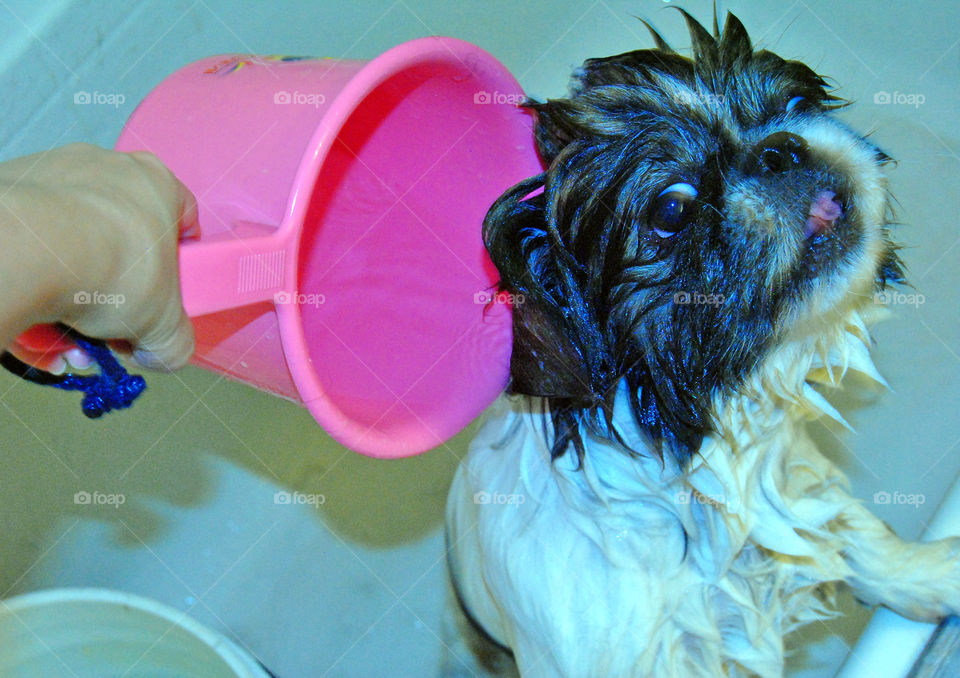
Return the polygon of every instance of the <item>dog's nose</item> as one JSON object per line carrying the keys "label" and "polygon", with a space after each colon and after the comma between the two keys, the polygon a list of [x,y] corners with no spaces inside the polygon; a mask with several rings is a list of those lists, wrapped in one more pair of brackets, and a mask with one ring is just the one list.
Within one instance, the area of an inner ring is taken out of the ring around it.
{"label": "dog's nose", "polygon": [[807,143],[803,137],[786,131],[781,131],[772,134],[763,139],[752,148],[748,156],[746,169],[748,173],[756,175],[766,173],[780,174],[799,167],[806,161],[808,148]]}

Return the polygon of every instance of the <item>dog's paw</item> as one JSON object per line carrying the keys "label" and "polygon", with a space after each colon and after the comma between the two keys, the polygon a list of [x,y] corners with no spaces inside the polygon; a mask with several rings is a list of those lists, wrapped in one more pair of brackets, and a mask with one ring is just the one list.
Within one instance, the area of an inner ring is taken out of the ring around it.
{"label": "dog's paw", "polygon": [[877,562],[874,585],[879,596],[879,602],[908,618],[925,622],[936,622],[947,616],[960,614],[960,538],[955,537],[938,541],[922,543],[906,543],[898,556]]}

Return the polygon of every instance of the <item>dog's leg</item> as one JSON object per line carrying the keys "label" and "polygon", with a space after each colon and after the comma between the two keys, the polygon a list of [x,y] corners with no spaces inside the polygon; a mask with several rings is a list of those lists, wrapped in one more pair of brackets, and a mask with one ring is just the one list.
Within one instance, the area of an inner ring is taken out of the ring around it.
{"label": "dog's leg", "polygon": [[487,633],[473,620],[467,614],[449,576],[447,598],[444,614],[442,637],[444,648],[440,674],[441,678],[518,678],[519,676],[511,653],[491,639]]}
{"label": "dog's leg", "polygon": [[[491,637],[480,623],[485,615],[489,623],[492,601],[482,597],[483,586],[478,583],[483,579],[479,567],[484,555],[477,537],[478,514],[474,496],[475,490],[469,482],[469,475],[462,464],[452,482],[447,510],[446,550],[447,568],[447,603],[445,607],[442,640],[445,646],[444,657],[440,675],[444,678],[511,678],[518,676],[516,665],[510,652]],[[471,602],[482,607],[470,610]],[[480,596],[487,607],[477,600]]]}
{"label": "dog's leg", "polygon": [[909,618],[924,621],[933,621],[960,612],[960,539],[954,538],[924,543],[906,542],[897,537],[887,525],[859,504],[853,504],[841,516],[836,534],[845,542],[842,555],[854,572],[846,581],[853,589],[857,597],[870,604],[882,604]]}
{"label": "dog's leg", "polygon": [[811,576],[844,581],[862,602],[872,605],[881,604],[908,618],[920,621],[933,621],[960,612],[960,537],[928,542],[910,542],[902,540],[887,525],[847,492],[844,474],[835,464],[818,451],[812,440],[800,430],[789,434],[789,455],[781,461],[782,498],[798,507],[822,504],[812,515],[833,513],[833,518],[824,525],[811,524],[810,534],[813,543],[817,542],[816,532],[826,530],[829,544],[821,543],[819,547],[825,559]]}

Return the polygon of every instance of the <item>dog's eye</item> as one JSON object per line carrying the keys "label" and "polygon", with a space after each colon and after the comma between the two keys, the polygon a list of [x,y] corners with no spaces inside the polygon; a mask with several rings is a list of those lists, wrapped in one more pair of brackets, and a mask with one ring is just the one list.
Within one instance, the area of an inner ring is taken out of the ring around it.
{"label": "dog's eye", "polygon": [[668,187],[659,194],[654,202],[650,219],[652,230],[659,236],[663,238],[669,238],[684,228],[691,215],[690,205],[696,197],[698,192],[692,185],[685,183],[677,183]]}
{"label": "dog's eye", "polygon": [[788,101],[785,106],[785,112],[789,113],[796,109],[801,111],[808,107],[808,103],[805,97],[801,96],[795,96]]}

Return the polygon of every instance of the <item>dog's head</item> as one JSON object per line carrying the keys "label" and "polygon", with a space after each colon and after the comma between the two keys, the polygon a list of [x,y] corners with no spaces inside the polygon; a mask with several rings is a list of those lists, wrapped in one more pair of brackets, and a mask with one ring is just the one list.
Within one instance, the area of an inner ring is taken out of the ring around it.
{"label": "dog's head", "polygon": [[734,391],[777,345],[800,333],[815,333],[836,322],[842,309],[868,301],[875,289],[903,279],[900,265],[887,234],[888,197],[882,168],[890,158],[830,115],[840,101],[828,92],[825,80],[804,64],[754,49],[740,20],[729,14],[721,35],[714,24],[713,36],[684,11],[692,39],[692,59],[673,52],[651,28],[657,47],[588,61],[575,72],[568,98],[526,103],[537,112],[537,145],[548,170],[509,189],[491,208],[484,225],[484,241],[501,275],[500,288],[515,294],[511,392],[547,397],[554,428],[553,456],[562,455],[571,444],[583,456],[579,425],[610,436],[614,396],[625,380],[635,421],[656,450],[687,460],[710,429],[709,410],[716,394]]}

